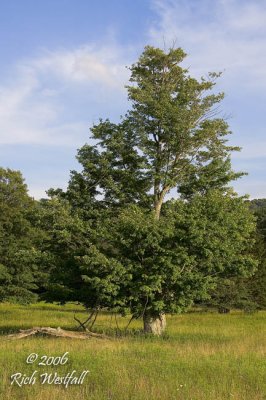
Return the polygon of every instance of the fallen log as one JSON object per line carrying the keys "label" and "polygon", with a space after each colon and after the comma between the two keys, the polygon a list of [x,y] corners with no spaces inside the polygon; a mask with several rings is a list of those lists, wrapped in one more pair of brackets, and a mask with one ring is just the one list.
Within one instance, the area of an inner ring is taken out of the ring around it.
{"label": "fallen log", "polygon": [[22,330],[18,333],[6,335],[5,338],[9,340],[11,340],[20,339],[25,337],[34,335],[38,333],[44,334],[52,336],[68,338],[77,339],[88,339],[94,337],[92,338],[110,339],[109,337],[105,335],[87,331],[83,333],[73,331],[69,331],[61,329],[60,327],[56,328],[46,327],[33,327],[32,329]]}
{"label": "fallen log", "polygon": [[19,339],[36,334],[38,332],[34,329],[30,329],[26,330],[20,330],[20,333],[14,334],[12,334],[4,336],[5,338],[14,339],[12,338],[16,339]]}

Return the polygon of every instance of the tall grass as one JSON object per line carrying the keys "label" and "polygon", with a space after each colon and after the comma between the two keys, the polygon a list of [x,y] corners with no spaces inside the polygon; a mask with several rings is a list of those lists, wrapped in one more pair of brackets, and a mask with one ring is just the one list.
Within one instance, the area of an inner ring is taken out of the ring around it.
{"label": "tall grass", "polygon": [[[42,337],[34,337],[8,342],[2,335],[0,345],[0,367],[1,373],[0,398],[8,400],[18,399],[53,400],[87,399],[96,400],[245,400],[264,400],[266,396],[266,367],[265,358],[266,346],[265,323],[266,312],[261,312],[251,315],[247,315],[234,311],[231,315],[221,315],[214,313],[192,313],[169,317],[167,334],[160,338],[149,337],[139,334],[116,337],[107,340],[99,339],[77,340]],[[59,306],[39,304],[28,307],[0,304],[0,333],[5,334],[23,328],[35,326],[48,326],[75,329],[75,323],[73,319],[74,310],[80,318],[86,318],[80,308],[74,305]],[[35,369],[38,373],[55,372],[62,376],[75,369],[79,374],[84,370],[90,370],[82,385],[65,388],[61,385],[42,385],[37,381],[35,385],[15,386],[10,384],[10,376],[18,371],[30,376]],[[32,352],[40,355],[59,356],[68,351],[69,360],[66,365],[54,366],[42,366],[26,364],[26,357]],[[110,333],[115,327],[115,323],[109,315],[102,314],[97,322],[97,330]],[[135,332],[141,329],[141,321],[134,321],[130,327]],[[118,323],[121,328],[127,324],[127,319],[118,318]]]}

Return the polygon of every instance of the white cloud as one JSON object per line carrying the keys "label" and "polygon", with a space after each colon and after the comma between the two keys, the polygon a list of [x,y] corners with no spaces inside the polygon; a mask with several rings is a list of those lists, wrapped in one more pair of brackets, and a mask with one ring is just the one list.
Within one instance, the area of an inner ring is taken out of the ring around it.
{"label": "white cloud", "polygon": [[225,71],[227,85],[241,85],[264,90],[266,86],[266,71],[264,67],[266,62],[266,2],[257,0],[253,1],[221,0],[214,1],[210,0],[204,0],[199,2],[179,0],[153,0],[154,8],[159,17],[158,24],[150,29],[150,37],[157,44],[161,45],[163,41],[170,45],[176,40],[176,45],[183,47],[190,54],[186,62],[192,65],[192,72],[198,75],[204,74],[209,71]]}
{"label": "white cloud", "polygon": [[30,64],[31,68],[40,73],[55,75],[57,78],[64,79],[69,82],[75,83],[77,82],[90,84],[93,83],[99,83],[107,85],[108,87],[117,88],[120,90],[127,77],[126,71],[123,63],[119,63],[120,55],[118,50],[114,47],[96,49],[92,46],[83,46],[72,51],[64,51],[48,52],[43,56],[36,60],[33,60]]}
{"label": "white cloud", "polygon": [[[125,97],[125,92],[123,88],[128,78],[128,73],[125,67],[125,60],[121,61],[123,56],[115,45],[108,48],[96,48],[84,46],[71,51],[63,50],[51,52],[47,51],[38,57],[22,61],[11,70],[9,82],[0,82],[0,144],[48,144],[52,145],[62,144],[66,145],[81,144],[88,132],[89,121],[96,117],[90,114],[94,104],[104,104],[104,97],[108,98],[112,94],[113,100],[112,107],[121,103]],[[84,115],[76,116],[78,107],[84,108]],[[85,113],[86,103],[90,109]],[[101,116],[99,109],[97,118]]]}

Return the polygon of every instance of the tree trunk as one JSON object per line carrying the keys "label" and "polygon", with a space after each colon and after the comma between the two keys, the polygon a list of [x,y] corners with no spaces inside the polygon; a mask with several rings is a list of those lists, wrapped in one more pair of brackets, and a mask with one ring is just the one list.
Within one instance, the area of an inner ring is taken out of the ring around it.
{"label": "tree trunk", "polygon": [[144,326],[144,332],[159,336],[165,331],[166,327],[166,318],[165,314],[162,313],[157,316],[152,316],[149,314],[145,314],[143,318]]}
{"label": "tree trunk", "polygon": [[154,207],[155,209],[155,219],[158,220],[159,220],[161,211],[162,203],[163,203],[163,199],[161,199],[157,202],[156,203]]}
{"label": "tree trunk", "polygon": [[161,208],[164,200],[165,195],[167,194],[170,189],[170,187],[169,186],[165,186],[162,191],[161,191],[158,192],[155,187],[154,191],[154,205],[155,215],[155,219],[158,220],[160,219]]}

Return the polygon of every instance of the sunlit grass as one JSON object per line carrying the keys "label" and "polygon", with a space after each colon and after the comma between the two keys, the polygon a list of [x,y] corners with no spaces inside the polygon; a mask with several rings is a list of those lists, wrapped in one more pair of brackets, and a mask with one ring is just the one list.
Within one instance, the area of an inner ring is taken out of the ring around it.
{"label": "sunlit grass", "polygon": [[[266,370],[265,355],[266,351],[265,312],[247,315],[237,311],[229,315],[221,315],[214,313],[191,313],[178,316],[168,316],[168,327],[166,335],[161,338],[148,337],[140,334],[116,337],[106,340],[101,339],[77,340],[42,337],[35,337],[12,341],[5,341],[3,335],[0,345],[1,377],[0,399],[18,399],[55,400],[59,399],[126,400],[225,400],[229,399],[246,400],[264,400],[266,392]],[[74,311],[78,317],[86,319],[81,307],[71,304],[64,306],[51,305],[39,303],[28,307],[0,304],[0,332],[5,333],[35,326],[61,327],[67,329],[77,329],[77,324],[73,319]],[[40,373],[52,371],[62,375],[75,370],[79,373],[88,369],[90,373],[86,378],[83,385],[65,388],[61,385],[42,385],[38,382],[32,386],[15,387],[10,385],[10,376],[17,371],[30,375],[36,368]],[[42,355],[57,356],[69,351],[69,361],[65,366],[49,366],[27,365],[25,359],[32,352]],[[116,326],[114,319],[105,314],[99,317],[96,328],[100,331],[112,333]],[[130,327],[135,333],[141,329],[141,321],[134,321]],[[121,330],[125,326],[129,319],[118,318],[118,324]]]}

